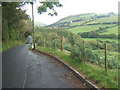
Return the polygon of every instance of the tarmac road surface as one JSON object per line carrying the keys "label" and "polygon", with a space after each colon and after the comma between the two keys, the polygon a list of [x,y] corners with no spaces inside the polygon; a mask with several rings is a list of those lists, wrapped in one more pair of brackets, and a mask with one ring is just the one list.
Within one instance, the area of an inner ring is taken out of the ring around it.
{"label": "tarmac road surface", "polygon": [[[73,83],[73,81],[69,79],[71,79],[73,78],[68,75],[71,75],[71,71],[70,71],[66,68],[60,65],[53,59],[49,57],[42,54],[38,55],[30,51],[29,50],[29,44],[25,44],[23,45],[19,45],[2,53],[2,88],[73,88],[76,86]],[[85,87],[84,85],[81,86]]]}

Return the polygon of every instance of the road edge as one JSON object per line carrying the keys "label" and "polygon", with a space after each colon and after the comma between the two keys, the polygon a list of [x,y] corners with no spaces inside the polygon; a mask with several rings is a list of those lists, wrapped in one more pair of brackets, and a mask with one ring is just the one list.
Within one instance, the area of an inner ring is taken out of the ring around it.
{"label": "road edge", "polygon": [[44,54],[53,58],[58,61],[64,65],[70,70],[73,72],[74,72],[74,73],[78,78],[82,80],[82,82],[84,82],[87,86],[96,90],[102,90],[99,88],[95,85],[90,82],[91,81],[86,80],[84,76],[83,76],[77,71],[70,66],[66,63],[61,60],[61,59],[57,57],[52,54],[39,50],[34,50],[40,53]]}

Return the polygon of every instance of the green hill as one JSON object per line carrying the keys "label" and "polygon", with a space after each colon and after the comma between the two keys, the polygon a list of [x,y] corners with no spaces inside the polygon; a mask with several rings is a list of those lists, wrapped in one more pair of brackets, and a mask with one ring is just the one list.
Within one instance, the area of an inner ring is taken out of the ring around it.
{"label": "green hill", "polygon": [[118,26],[117,25],[118,21],[117,18],[118,20],[118,15],[111,12],[112,13],[104,14],[100,14],[92,13],[82,14],[69,16],[62,19],[58,21],[57,22],[50,25],[47,27],[58,27],[69,30],[70,31],[77,34],[78,33],[88,32],[93,31],[100,31],[96,33],[99,33],[100,35],[103,34],[118,34],[118,28],[117,30]]}

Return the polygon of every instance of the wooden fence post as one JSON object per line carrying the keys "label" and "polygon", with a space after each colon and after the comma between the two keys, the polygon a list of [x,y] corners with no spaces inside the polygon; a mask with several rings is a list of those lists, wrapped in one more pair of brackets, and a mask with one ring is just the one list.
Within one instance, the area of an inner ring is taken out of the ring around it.
{"label": "wooden fence post", "polygon": [[106,65],[108,65],[107,62],[108,64],[107,59],[107,44],[106,43],[104,44],[105,50],[105,72],[107,73],[108,66]]}
{"label": "wooden fence post", "polygon": [[85,43],[84,39],[83,41],[83,45]]}
{"label": "wooden fence post", "polygon": [[43,42],[44,46],[43,44],[44,48],[46,46],[45,43],[45,38],[42,40],[44,40]]}
{"label": "wooden fence post", "polygon": [[54,42],[55,42],[55,44],[54,48],[56,49],[56,38]]}
{"label": "wooden fence post", "polygon": [[[83,51],[83,61],[85,64],[85,58],[86,60],[85,54]],[[84,45],[85,41],[83,40],[83,47],[85,44]]]}
{"label": "wooden fence post", "polygon": [[64,47],[64,36],[61,36],[61,51],[63,51]]}

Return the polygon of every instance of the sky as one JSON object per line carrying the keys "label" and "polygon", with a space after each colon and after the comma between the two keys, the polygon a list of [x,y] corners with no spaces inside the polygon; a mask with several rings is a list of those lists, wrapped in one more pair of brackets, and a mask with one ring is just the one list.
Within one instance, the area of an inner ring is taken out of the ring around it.
{"label": "sky", "polygon": [[[41,14],[41,15],[37,13],[37,8],[39,3],[37,1],[36,4],[34,4],[34,21],[36,22],[40,22],[44,24],[47,24],[48,25],[53,23],[56,22],[62,18],[72,15],[80,14],[89,13],[106,13],[104,14],[111,12],[118,13],[118,3],[120,0],[59,0],[60,2],[63,6],[64,7],[58,7],[54,9],[59,13],[57,14],[59,15],[55,16],[52,17],[47,14],[49,13],[45,13]],[[30,15],[31,18],[32,14],[32,8],[30,4],[28,5],[27,5],[24,7],[22,8],[28,10],[25,12],[29,15]]]}

